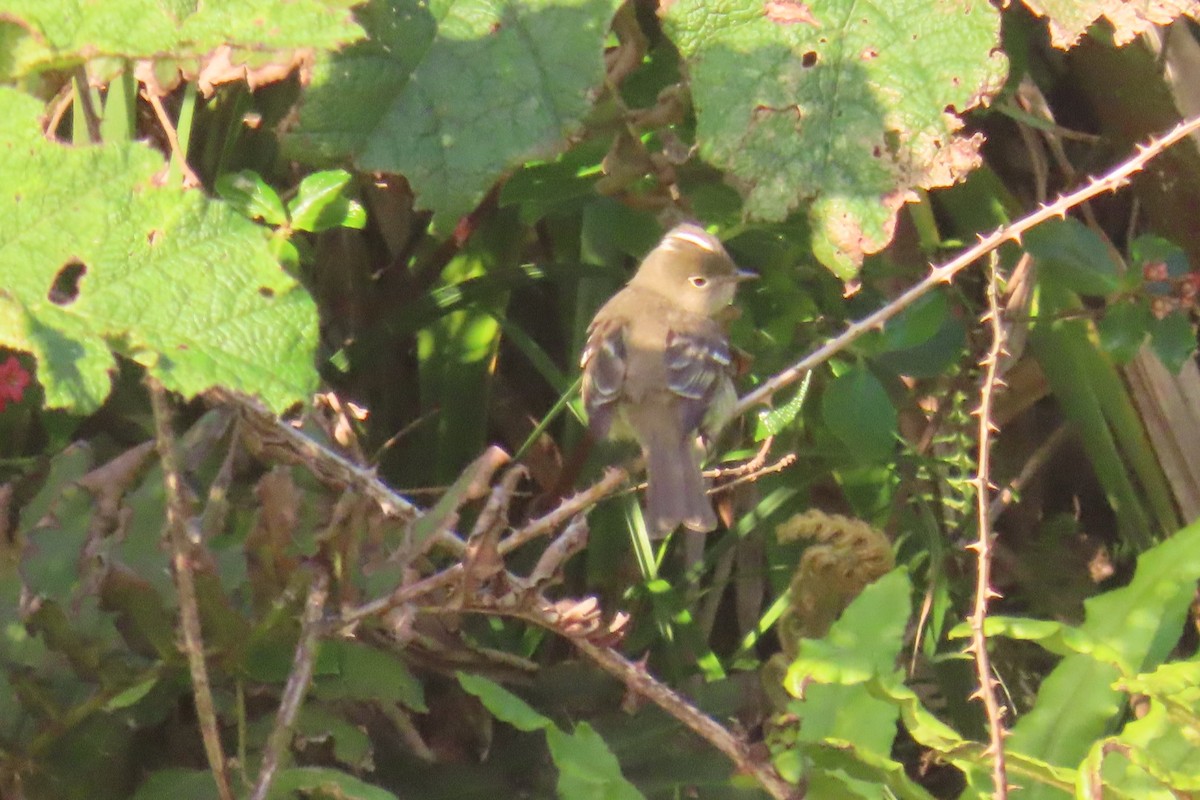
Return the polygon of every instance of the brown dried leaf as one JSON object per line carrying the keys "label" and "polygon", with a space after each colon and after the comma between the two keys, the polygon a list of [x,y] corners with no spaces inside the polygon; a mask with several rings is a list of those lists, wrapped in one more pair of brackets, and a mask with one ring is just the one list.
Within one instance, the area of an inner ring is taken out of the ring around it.
{"label": "brown dried leaf", "polygon": [[1124,0],[1025,0],[1025,4],[1035,15],[1048,17],[1052,43],[1062,49],[1068,49],[1076,43],[1093,23],[1104,17],[1112,26],[1114,42],[1118,45],[1125,45],[1154,25],[1167,25],[1182,15],[1200,21],[1200,3],[1196,0],[1140,0],[1136,2]]}

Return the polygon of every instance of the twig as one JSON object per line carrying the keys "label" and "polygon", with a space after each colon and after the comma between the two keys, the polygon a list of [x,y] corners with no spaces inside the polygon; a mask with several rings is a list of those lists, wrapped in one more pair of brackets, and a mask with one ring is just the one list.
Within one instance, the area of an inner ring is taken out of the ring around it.
{"label": "twig", "polygon": [[990,598],[1000,597],[991,587],[990,577],[993,539],[989,497],[991,486],[989,477],[992,434],[996,429],[991,419],[996,389],[1002,382],[997,370],[1005,349],[1006,328],[1001,314],[997,284],[997,255],[992,253],[987,289],[988,309],[983,319],[991,328],[992,342],[984,361],[985,372],[980,389],[977,474],[975,479],[978,539],[970,548],[977,552],[977,575],[973,611],[969,620],[972,632],[969,650],[974,658],[979,686],[976,695],[983,703],[987,718],[990,743],[987,751],[991,757],[995,800],[1006,800],[1008,788],[1004,743],[1006,733],[1002,719],[1004,712],[997,701],[984,628]]}
{"label": "twig", "polygon": [[1070,433],[1066,424],[1062,424],[1029,456],[1018,475],[1014,478],[993,498],[989,507],[989,518],[993,524],[1024,487],[1042,468],[1049,459],[1067,439]]}
{"label": "twig", "polygon": [[299,464],[310,470],[318,480],[345,488],[354,488],[375,500],[386,514],[405,520],[415,519],[424,513],[422,509],[383,483],[371,468],[362,467],[312,439],[266,410],[256,401],[228,393],[214,392],[214,396],[223,401],[235,404],[240,408],[245,425],[241,429],[252,454],[282,459],[285,463]]}
{"label": "twig", "polygon": [[73,74],[75,89],[76,99],[83,114],[88,130],[89,138],[94,145],[102,142],[99,117],[93,104],[90,88],[90,83],[84,65],[76,67]]}
{"label": "twig", "polygon": [[182,148],[179,141],[175,127],[167,114],[159,96],[148,83],[142,93],[151,105],[165,134],[173,157],[179,165],[183,176],[183,184],[185,188],[195,188],[201,186],[202,182],[188,164]]}
{"label": "twig", "polygon": [[1129,177],[1144,168],[1147,163],[1163,151],[1200,129],[1200,114],[1182,122],[1163,136],[1145,145],[1139,145],[1135,154],[1099,178],[1010,224],[980,238],[978,243],[943,265],[932,268],[929,274],[885,306],[865,317],[850,324],[843,332],[771,378],[739,400],[733,415],[740,415],[757,404],[766,402],[774,393],[825,361],[871,330],[879,328],[936,286],[950,281],[960,272],[1007,241],[1019,242],[1024,233],[1053,217],[1064,217],[1070,209],[1107,191],[1114,192],[1128,183]]}
{"label": "twig", "polygon": [[[651,701],[728,757],[739,770],[754,777],[774,800],[798,800],[804,796],[802,790],[785,782],[770,764],[754,756],[747,744],[652,676],[639,664],[631,662],[612,649],[594,644],[583,637],[570,637],[571,642],[587,657],[602,669],[623,682],[630,690]],[[539,623],[555,631],[551,620],[543,619]]]}
{"label": "twig", "polygon": [[617,489],[622,484],[628,480],[628,473],[621,469],[608,469],[600,480],[587,489],[566,499],[555,509],[543,516],[530,522],[500,542],[498,549],[500,555],[504,556],[535,538],[548,534]]}
{"label": "twig", "polygon": [[294,655],[293,664],[281,700],[274,725],[266,743],[258,777],[251,795],[252,800],[265,800],[275,777],[281,758],[290,741],[292,728],[310,683],[318,648],[322,617],[329,591],[329,576],[326,569],[318,567],[306,600],[301,632]]}
{"label": "twig", "polygon": [[755,481],[765,475],[781,472],[792,465],[797,459],[797,455],[793,453],[787,453],[771,464],[759,468],[754,471],[718,485],[709,490],[708,494],[718,494],[723,493],[741,484]]}
{"label": "twig", "polygon": [[183,645],[192,681],[195,706],[205,750],[221,800],[234,800],[219,734],[218,722],[207,672],[190,550],[192,546],[187,528],[191,517],[187,502],[182,493],[179,464],[172,427],[172,414],[165,390],[154,378],[147,378],[156,430],[156,443],[163,469],[168,521],[167,531],[172,559],[172,572],[178,594]]}
{"label": "twig", "polygon": [[45,128],[45,133],[48,138],[55,139],[57,130],[67,109],[69,109],[74,98],[73,82],[65,82],[52,102],[50,115]]}

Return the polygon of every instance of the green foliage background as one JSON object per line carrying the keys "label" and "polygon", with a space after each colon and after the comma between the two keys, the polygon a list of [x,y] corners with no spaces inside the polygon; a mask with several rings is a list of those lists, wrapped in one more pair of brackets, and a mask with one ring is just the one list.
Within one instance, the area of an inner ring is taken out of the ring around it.
{"label": "green foliage background", "polygon": [[[759,272],[731,326],[744,394],[894,297],[980,234],[1012,221],[1124,157],[1135,142],[1195,110],[1169,46],[1197,42],[1194,22],[1156,28],[1079,3],[1041,18],[1021,5],[766,1],[464,0],[0,0],[0,633],[0,798],[218,797],[199,731],[166,530],[168,497],[146,385],[175,392],[191,562],[219,732],[238,796],[250,796],[274,735],[286,739],[269,797],[762,797],[766,788],[570,649],[569,640],[514,613],[473,613],[480,548],[445,551],[445,538],[488,520],[485,449],[497,442],[528,471],[509,474],[502,514],[516,530],[629,454],[583,436],[575,367],[588,319],[673,222],[696,218],[721,236],[740,265]],[[605,620],[629,614],[617,646],[742,739],[774,775],[814,797],[994,797],[994,766],[965,639],[973,589],[981,361],[989,346],[984,264],[919,299],[730,427],[711,455],[725,482],[763,447],[754,478],[716,493],[723,528],[704,541],[648,542],[633,495],[607,496],[588,512],[588,548],[528,590],[579,611],[592,596]],[[1200,675],[1193,597],[1200,570],[1200,508],[1186,473],[1200,418],[1147,400],[1146,373],[1193,386],[1200,157],[1190,141],[1160,156],[1129,188],[1039,227],[994,253],[1009,333],[992,481],[1013,491],[996,510],[995,602],[984,626],[1007,714],[1006,762],[1015,797],[1171,797],[1200,790]],[[395,488],[413,506],[390,516],[362,485],[339,482],[260,434],[236,409],[251,402]],[[336,624],[462,559],[469,577],[441,593]],[[306,646],[299,618],[320,574],[331,579],[318,643]],[[309,655],[313,677],[293,723],[275,722],[289,678]],[[780,542],[776,526],[814,508],[839,515],[818,534]],[[504,564],[518,576],[535,572],[539,553],[517,550]],[[867,556],[891,567],[857,581]]]}

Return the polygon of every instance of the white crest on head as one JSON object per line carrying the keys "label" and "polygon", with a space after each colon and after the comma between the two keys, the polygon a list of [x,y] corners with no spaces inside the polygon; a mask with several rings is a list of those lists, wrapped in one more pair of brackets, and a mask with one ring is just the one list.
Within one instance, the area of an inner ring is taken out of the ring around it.
{"label": "white crest on head", "polygon": [[707,252],[718,253],[722,248],[719,240],[696,226],[690,225],[685,225],[672,230],[667,236],[663,243],[669,245],[686,242],[694,245]]}

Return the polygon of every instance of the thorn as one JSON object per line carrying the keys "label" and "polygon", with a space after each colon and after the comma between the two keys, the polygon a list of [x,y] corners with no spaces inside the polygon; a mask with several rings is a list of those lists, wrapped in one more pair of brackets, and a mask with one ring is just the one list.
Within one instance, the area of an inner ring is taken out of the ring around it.
{"label": "thorn", "polygon": [[986,598],[990,600],[994,600],[1003,599],[1004,595],[994,589],[988,588],[986,592]]}

